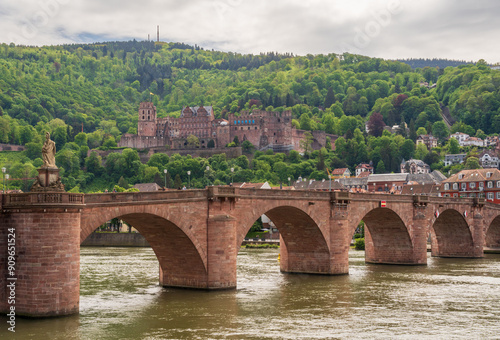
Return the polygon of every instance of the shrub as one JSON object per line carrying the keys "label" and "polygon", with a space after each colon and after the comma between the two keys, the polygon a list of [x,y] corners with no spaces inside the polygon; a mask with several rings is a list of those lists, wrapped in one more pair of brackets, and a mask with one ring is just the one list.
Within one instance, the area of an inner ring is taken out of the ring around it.
{"label": "shrub", "polygon": [[355,240],[354,246],[356,250],[365,250],[365,242],[364,238],[359,238]]}

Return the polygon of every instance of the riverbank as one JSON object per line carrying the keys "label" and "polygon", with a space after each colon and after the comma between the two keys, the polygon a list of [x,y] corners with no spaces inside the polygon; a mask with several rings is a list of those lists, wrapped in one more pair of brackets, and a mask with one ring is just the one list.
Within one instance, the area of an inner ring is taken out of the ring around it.
{"label": "riverbank", "polygon": [[150,245],[143,236],[139,233],[114,233],[98,232],[94,232],[87,237],[81,245],[83,247],[87,246],[90,247],[149,247]]}

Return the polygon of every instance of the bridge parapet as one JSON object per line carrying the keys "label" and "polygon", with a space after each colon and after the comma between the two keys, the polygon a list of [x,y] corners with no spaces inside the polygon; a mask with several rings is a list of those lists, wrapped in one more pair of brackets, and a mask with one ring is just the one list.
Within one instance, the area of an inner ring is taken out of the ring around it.
{"label": "bridge parapet", "polygon": [[58,205],[62,204],[67,205],[79,205],[84,204],[84,194],[64,193],[52,193],[44,192],[38,193],[31,193],[9,194],[3,195],[3,208],[16,207],[22,206],[53,205]]}
{"label": "bridge parapet", "polygon": [[206,190],[201,189],[199,190],[176,190],[153,192],[134,192],[112,193],[86,194],[85,197],[85,204],[106,204],[113,203],[115,204],[131,202],[160,201],[196,200],[197,199],[206,199]]}

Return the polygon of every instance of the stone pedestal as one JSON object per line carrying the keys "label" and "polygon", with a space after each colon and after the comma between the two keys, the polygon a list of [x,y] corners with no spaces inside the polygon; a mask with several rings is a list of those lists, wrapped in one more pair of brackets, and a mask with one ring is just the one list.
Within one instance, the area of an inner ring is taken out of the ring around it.
{"label": "stone pedestal", "polygon": [[61,182],[61,179],[59,173],[59,169],[56,167],[52,168],[48,167],[44,167],[37,169],[38,173],[39,173],[36,180],[31,189],[32,192],[64,192],[64,186]]}

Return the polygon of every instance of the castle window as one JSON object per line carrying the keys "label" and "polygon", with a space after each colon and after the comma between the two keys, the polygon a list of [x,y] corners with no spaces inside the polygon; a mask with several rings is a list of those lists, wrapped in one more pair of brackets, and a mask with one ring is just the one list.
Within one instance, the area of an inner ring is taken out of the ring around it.
{"label": "castle window", "polygon": [[255,124],[255,120],[252,120],[252,124]]}
{"label": "castle window", "polygon": [[236,130],[239,128],[235,127],[235,131]]}
{"label": "castle window", "polygon": [[240,122],[242,121],[238,120],[238,124],[242,123]]}
{"label": "castle window", "polygon": [[257,130],[257,127],[255,127],[255,130]]}
{"label": "castle window", "polygon": [[248,120],[245,120],[245,124],[248,124]]}
{"label": "castle window", "polygon": [[444,190],[449,190],[449,183],[446,183],[444,186]]}
{"label": "castle window", "polygon": [[237,123],[236,119],[234,122],[235,126]]}
{"label": "castle window", "polygon": [[248,130],[250,130],[250,127],[248,127]]}

